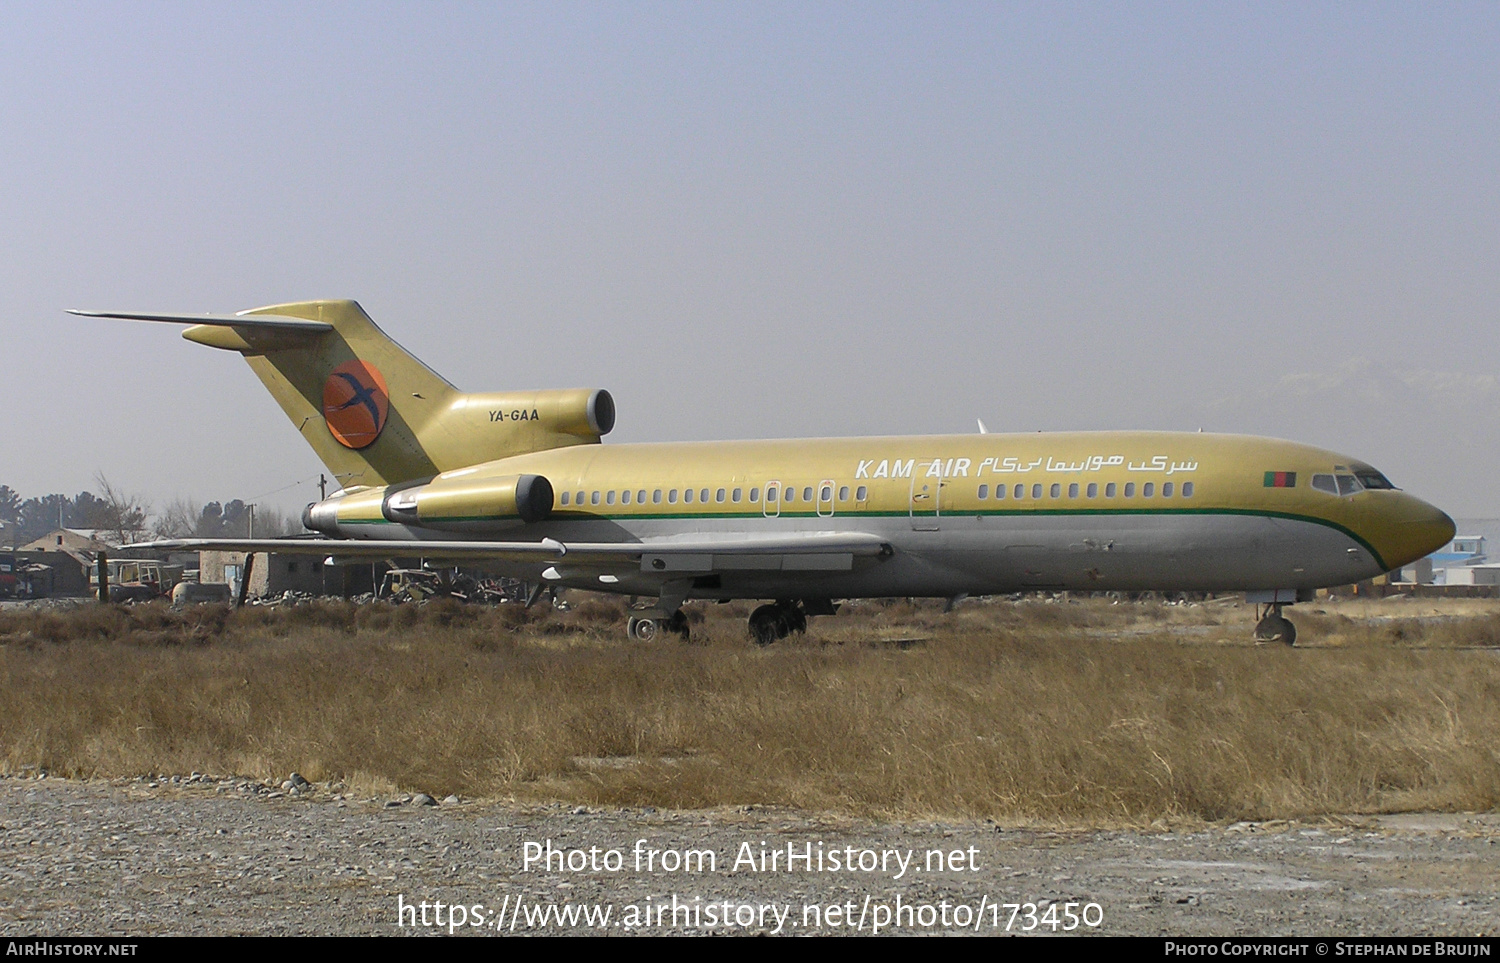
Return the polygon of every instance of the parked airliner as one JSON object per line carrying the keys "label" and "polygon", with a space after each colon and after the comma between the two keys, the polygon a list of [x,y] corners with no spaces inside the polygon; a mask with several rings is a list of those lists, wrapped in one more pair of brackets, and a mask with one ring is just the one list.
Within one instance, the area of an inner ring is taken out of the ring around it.
{"label": "parked airliner", "polygon": [[352,301],[312,301],[215,316],[73,311],[82,316],[188,324],[185,339],[240,353],[343,487],[304,512],[304,525],[324,537],[300,540],[184,539],[153,543],[164,548],[294,552],[341,558],[424,558],[430,563],[477,563],[537,586],[568,587],[657,599],[655,606],[627,626],[638,640],[669,630],[686,636],[685,600],[765,599],[748,620],[751,635],[763,644],[804,628],[808,615],[833,614],[836,600],[875,597],[955,597],[1036,590],[1240,592],[1265,607],[1256,638],[1292,642],[1296,631],[1281,609],[1322,587],[1366,580],[1428,555],[1454,536],[1452,519],[1358,459],[1294,442],[1235,435],[1130,431],[885,437],[613,445],[600,443],[615,423],[614,402],[605,390],[581,389],[462,393],[396,344]]}

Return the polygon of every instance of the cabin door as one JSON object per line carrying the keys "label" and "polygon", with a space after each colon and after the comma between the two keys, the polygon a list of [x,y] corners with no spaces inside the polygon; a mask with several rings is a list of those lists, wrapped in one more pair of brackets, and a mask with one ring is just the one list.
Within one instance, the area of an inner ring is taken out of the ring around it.
{"label": "cabin door", "polygon": [[918,461],[911,477],[909,491],[909,513],[913,530],[922,531],[935,531],[940,529],[941,511],[944,492],[948,480],[940,477],[923,477],[923,462]]}
{"label": "cabin door", "polygon": [[777,518],[780,513],[781,484],[777,481],[767,481],[762,492],[762,508],[764,517]]}

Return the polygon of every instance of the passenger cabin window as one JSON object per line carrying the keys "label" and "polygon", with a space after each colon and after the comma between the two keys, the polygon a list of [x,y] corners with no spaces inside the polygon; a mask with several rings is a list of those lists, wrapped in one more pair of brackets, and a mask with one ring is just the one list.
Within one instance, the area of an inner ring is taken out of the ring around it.
{"label": "passenger cabin window", "polygon": [[1079,485],[1076,483],[1070,483],[1068,490],[1068,497],[1075,499],[1079,496]]}
{"label": "passenger cabin window", "polygon": [[849,488],[846,486],[841,486],[839,492],[839,501],[847,501],[849,497]]}
{"label": "passenger cabin window", "polygon": [[1017,499],[1023,499],[1025,496],[1025,484],[1015,484],[1013,492],[1013,497]]}
{"label": "passenger cabin window", "polygon": [[742,500],[743,489],[739,488],[732,489],[731,498],[732,502],[738,503]]}
{"label": "passenger cabin window", "polygon": [[630,504],[631,500],[631,490],[624,490],[621,494],[621,504]]}
{"label": "passenger cabin window", "polygon": [[638,490],[636,500],[638,504],[645,504],[646,500],[646,490]]}
{"label": "passenger cabin window", "polygon": [[606,493],[605,502],[608,505],[613,505],[615,502],[615,496],[616,494],[612,489]]}
{"label": "passenger cabin window", "polygon": [[803,489],[802,499],[805,501],[813,501],[813,490],[810,486]]}
{"label": "passenger cabin window", "polygon": [[795,488],[787,488],[783,494],[783,502],[795,502],[796,498],[796,492]]}
{"label": "passenger cabin window", "polygon": [[1049,493],[1051,498],[1059,498],[1061,493],[1061,484],[1055,483],[1051,485]]}
{"label": "passenger cabin window", "polygon": [[674,489],[668,491],[668,504],[675,504],[678,500],[678,490]]}
{"label": "passenger cabin window", "polygon": [[1174,488],[1174,483],[1170,482],[1165,482],[1162,487],[1162,496],[1168,498],[1172,497]]}
{"label": "passenger cabin window", "polygon": [[865,501],[868,496],[868,490],[866,486],[859,486],[856,491],[856,501]]}
{"label": "passenger cabin window", "polygon": [[983,500],[988,500],[989,485],[983,484],[978,487],[977,494],[978,499]]}
{"label": "passenger cabin window", "polygon": [[577,491],[575,499],[575,505],[583,505],[585,500],[585,492],[581,491]]}
{"label": "passenger cabin window", "polygon": [[778,489],[774,486],[768,486],[766,493],[766,502],[774,502],[778,500]]}
{"label": "passenger cabin window", "polygon": [[1125,484],[1124,489],[1124,496],[1128,498],[1134,497],[1136,492],[1136,485],[1133,481]]}
{"label": "passenger cabin window", "polygon": [[1148,482],[1143,485],[1142,490],[1142,497],[1148,498],[1153,497],[1155,489],[1154,483]]}
{"label": "passenger cabin window", "polygon": [[565,491],[561,493],[561,504],[565,506],[569,504],[569,492]]}
{"label": "passenger cabin window", "polygon": [[1105,497],[1110,498],[1116,497],[1117,491],[1117,483],[1110,482],[1106,486],[1105,493]]}
{"label": "passenger cabin window", "polygon": [[685,503],[692,503],[694,499],[694,490],[690,489],[685,489],[683,495],[683,499]]}
{"label": "passenger cabin window", "polygon": [[590,498],[590,503],[597,506],[600,502],[600,492],[596,491],[592,491]]}
{"label": "passenger cabin window", "polygon": [[709,499],[709,489],[706,488],[701,490],[700,495],[700,502],[707,503]]}
{"label": "passenger cabin window", "polygon": [[726,490],[723,488],[718,488],[715,494],[715,501],[721,503],[725,501],[726,497]]}
{"label": "passenger cabin window", "polygon": [[1034,499],[1039,499],[1042,497],[1043,485],[1038,483],[1032,485],[1031,497]]}
{"label": "passenger cabin window", "polygon": [[1182,485],[1181,495],[1185,498],[1189,498],[1193,497],[1194,491],[1194,482],[1184,482]]}
{"label": "passenger cabin window", "polygon": [[660,504],[662,500],[662,490],[657,489],[653,491],[652,498],[652,502],[655,504]]}
{"label": "passenger cabin window", "polygon": [[1098,494],[1098,487],[1097,483],[1089,483],[1087,487],[1086,492],[1088,498],[1095,498]]}
{"label": "passenger cabin window", "polygon": [[758,501],[758,489],[753,487],[749,491],[749,500],[752,504]]}

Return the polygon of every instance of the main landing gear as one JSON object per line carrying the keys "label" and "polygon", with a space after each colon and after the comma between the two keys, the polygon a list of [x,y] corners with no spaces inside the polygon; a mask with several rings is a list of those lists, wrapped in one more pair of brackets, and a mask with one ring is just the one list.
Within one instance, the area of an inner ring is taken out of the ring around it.
{"label": "main landing gear", "polygon": [[751,637],[758,645],[768,645],[794,632],[805,633],[807,626],[807,614],[795,600],[780,600],[774,603],[763,605],[755,609],[750,616],[748,626]]}
{"label": "main landing gear", "polygon": [[1297,634],[1294,624],[1282,614],[1283,603],[1272,603],[1257,607],[1257,611],[1260,616],[1254,631],[1254,637],[1257,643],[1283,643],[1290,646],[1295,644]]}
{"label": "main landing gear", "polygon": [[647,642],[653,640],[661,633],[674,633],[680,636],[683,641],[688,641],[690,633],[688,619],[680,608],[666,618],[652,618],[630,617],[627,623],[627,634],[633,640]]}

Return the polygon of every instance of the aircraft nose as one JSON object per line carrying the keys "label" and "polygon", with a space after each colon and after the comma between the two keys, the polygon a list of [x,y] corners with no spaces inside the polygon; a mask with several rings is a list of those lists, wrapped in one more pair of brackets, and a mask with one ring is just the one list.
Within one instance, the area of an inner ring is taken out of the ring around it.
{"label": "aircraft nose", "polygon": [[1447,514],[1422,500],[1402,493],[1398,504],[1385,520],[1382,553],[1387,564],[1395,569],[1428,555],[1450,542],[1456,534],[1455,522]]}

